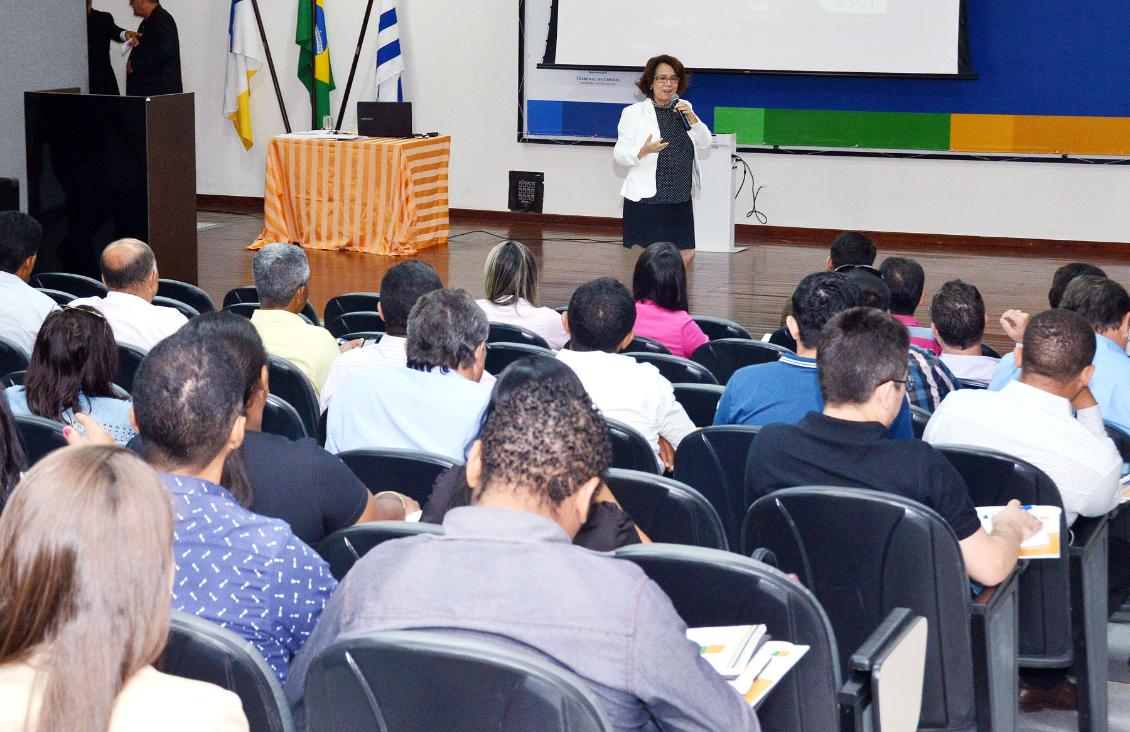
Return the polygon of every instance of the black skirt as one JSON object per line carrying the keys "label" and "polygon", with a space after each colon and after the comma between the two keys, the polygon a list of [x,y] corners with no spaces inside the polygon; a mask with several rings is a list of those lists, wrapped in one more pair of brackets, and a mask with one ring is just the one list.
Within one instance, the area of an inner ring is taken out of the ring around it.
{"label": "black skirt", "polygon": [[671,242],[680,250],[694,249],[696,245],[692,201],[672,204],[651,204],[624,199],[623,214],[623,247],[630,248],[636,245],[647,246],[656,242]]}

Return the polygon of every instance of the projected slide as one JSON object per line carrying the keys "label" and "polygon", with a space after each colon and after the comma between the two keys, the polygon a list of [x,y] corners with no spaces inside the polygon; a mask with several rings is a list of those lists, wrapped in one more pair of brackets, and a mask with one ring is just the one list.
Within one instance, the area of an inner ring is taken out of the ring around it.
{"label": "projected slide", "polygon": [[637,67],[657,53],[671,53],[692,68],[788,72],[920,74],[958,74],[960,0],[558,0],[557,64],[598,68]]}

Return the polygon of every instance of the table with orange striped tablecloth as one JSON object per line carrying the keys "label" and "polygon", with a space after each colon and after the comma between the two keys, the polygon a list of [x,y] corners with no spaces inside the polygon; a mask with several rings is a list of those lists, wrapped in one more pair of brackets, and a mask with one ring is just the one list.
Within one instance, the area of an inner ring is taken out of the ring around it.
{"label": "table with orange striped tablecloth", "polygon": [[387,255],[410,255],[423,248],[447,243],[449,231],[448,208],[448,167],[451,140],[449,136],[403,139],[385,138],[327,139],[301,135],[281,135],[270,140],[267,157],[263,231],[252,248],[279,241],[299,242],[307,248],[356,251]]}

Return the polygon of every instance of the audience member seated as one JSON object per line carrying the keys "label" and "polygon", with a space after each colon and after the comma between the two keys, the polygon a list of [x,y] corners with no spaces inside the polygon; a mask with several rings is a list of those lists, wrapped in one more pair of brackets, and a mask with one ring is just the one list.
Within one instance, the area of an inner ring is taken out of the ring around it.
{"label": "audience member seated", "polygon": [[838,234],[831,244],[830,251],[826,266],[829,271],[836,271],[845,266],[860,266],[873,267],[877,254],[877,249],[871,238],[864,234],[854,231],[845,231]]}
{"label": "audience member seated", "polygon": [[175,332],[187,322],[187,318],[175,308],[152,305],[152,301],[158,292],[159,274],[154,254],[148,245],[140,240],[128,238],[113,242],[103,250],[100,261],[102,280],[110,292],[104,297],[90,297],[71,301],[71,305],[88,305],[102,312],[113,330],[115,339],[147,351],[157,343]]}
{"label": "audience member seated", "polygon": [[410,311],[407,324],[407,367],[377,366],[361,370],[345,382],[329,405],[326,449],[336,453],[357,449],[398,448],[421,450],[464,462],[466,449],[477,433],[491,388],[480,382],[484,369],[489,324],[484,313],[464,290],[436,290],[420,297]]}
{"label": "audience member seated", "polygon": [[[1130,296],[1120,284],[1107,278],[1084,275],[1073,278],[1062,296],[1060,308],[1077,312],[1088,322],[1095,334],[1096,346],[1093,362],[1095,369],[1088,387],[1100,407],[1105,419],[1114,423],[1124,430],[1130,431],[1130,357],[1125,354],[1130,326]],[[1014,352],[1003,356],[989,386],[990,390],[999,391],[1020,376],[1020,366]],[[1002,319],[1002,324],[1013,339],[1021,343],[1025,330],[1026,314],[1010,310]],[[1005,317],[1012,317],[1012,322],[1006,322]]]}
{"label": "audience member seated", "polygon": [[253,275],[261,306],[252,315],[251,321],[259,333],[268,352],[291,362],[310,380],[316,391],[320,391],[338,354],[360,345],[360,340],[339,345],[334,337],[324,328],[310,324],[298,314],[306,304],[308,295],[307,286],[310,270],[305,252],[300,246],[288,243],[271,243],[260,249],[253,260]]}
{"label": "audience member seated", "polygon": [[[286,522],[258,515],[240,506],[221,482],[225,461],[241,444],[245,434],[244,385],[239,366],[224,342],[203,333],[178,333],[155,346],[142,363],[134,380],[134,416],[144,444],[146,460],[160,471],[173,506],[176,573],[172,588],[174,608],[212,621],[243,637],[260,651],[281,682],[285,680],[290,661],[308,637],[336,584],[327,565],[313,550],[295,536]],[[89,432],[98,432],[94,423],[81,417]],[[71,430],[67,438],[76,444],[84,440]],[[96,441],[107,439],[104,434],[91,436]]]}
{"label": "audience member seated", "polygon": [[674,451],[685,436],[696,429],[681,405],[676,401],[671,383],[652,365],[619,353],[634,337],[633,327],[636,315],[635,303],[626,288],[616,280],[605,277],[584,284],[575,291],[570,301],[565,323],[571,335],[570,349],[559,352],[558,357],[575,372],[595,405],[606,417],[623,422],[639,431],[649,442],[665,466],[673,466]]}
{"label": "audience member seated", "polygon": [[9,406],[6,395],[0,391],[0,512],[2,512],[9,496],[14,489],[26,467],[26,457],[21,443],[18,429]]}
{"label": "audience member seated", "polygon": [[382,543],[357,562],[332,599],[311,640],[299,656],[285,689],[302,727],[303,689],[308,668],[318,653],[339,639],[392,630],[439,628],[456,633],[485,634],[538,651],[586,680],[616,729],[758,730],[758,723],[750,707],[699,654],[698,646],[686,640],[686,627],[663,592],[636,567],[625,561],[570,545],[585,520],[611,455],[606,423],[588,399],[558,381],[530,381],[511,392],[490,415],[469,454],[467,476],[476,493],[471,506],[455,508],[444,517],[444,536],[424,535]]}
{"label": "audience member seated", "polygon": [[74,425],[76,412],[88,414],[122,446],[137,434],[130,420],[131,402],[115,394],[113,382],[118,366],[118,353],[112,330],[103,315],[90,306],[72,307],[68,306],[50,314],[39,331],[31,357],[24,385],[10,387],[5,391],[14,414],[30,414]]}
{"label": "audience member seated", "polygon": [[982,339],[987,321],[983,299],[977,288],[960,280],[952,280],[944,284],[933,297],[930,309],[933,333],[942,350],[941,359],[956,378],[987,384],[991,379],[1000,359],[982,354]]}
{"label": "audience member seated", "polygon": [[370,366],[406,366],[406,339],[408,314],[421,295],[444,288],[437,271],[430,265],[419,260],[408,260],[395,265],[386,272],[380,283],[381,299],[377,306],[377,312],[385,322],[386,332],[378,342],[349,350],[336,357],[320,393],[321,407],[323,411],[328,407],[330,399],[353,373]]}
{"label": "audience member seated", "polygon": [[[621,509],[608,487],[602,483],[586,520],[574,538],[574,544],[596,551],[611,551],[621,546],[640,543],[641,535],[631,517]],[[565,387],[573,397],[588,397],[574,372],[558,360],[525,357],[507,367],[496,382],[483,418],[485,422],[494,412],[505,408],[500,406],[514,392],[533,382],[558,383]],[[450,469],[439,476],[422,514],[421,521],[440,524],[449,510],[472,504],[472,492],[467,480],[466,466],[460,466]]]}
{"label": "audience member seated", "polygon": [[1107,513],[1118,503],[1122,458],[1106,433],[1101,410],[1087,386],[1094,371],[1095,337],[1089,325],[1079,314],[1063,309],[1044,312],[1032,318],[1025,331],[1022,351],[1017,351],[1022,369],[1019,380],[1007,384],[1001,391],[965,390],[948,398],[930,420],[923,438],[932,444],[960,444],[996,450],[1031,463],[1049,475],[1059,488],[1069,526],[1077,516],[1097,516]]}
{"label": "audience member seated", "polygon": [[529,249],[518,241],[503,241],[494,247],[488,255],[484,270],[486,298],[476,301],[486,314],[489,321],[519,326],[531,330],[545,339],[551,349],[560,350],[568,340],[568,335],[563,326],[561,315],[554,309],[540,306],[539,295],[539,270],[535,257]]}
{"label": "audience member seated", "polygon": [[693,351],[710,340],[688,313],[688,295],[685,266],[678,249],[671,243],[659,242],[648,246],[637,260],[633,274],[632,295],[636,302],[635,334],[656,340],[665,346],[676,356],[689,358]]}
{"label": "audience member seated", "polygon": [[1088,276],[1107,277],[1106,272],[1095,266],[1086,263],[1074,262],[1059,267],[1054,274],[1051,287],[1048,294],[1049,306],[1053,309],[1058,308],[1065,290],[1072,280],[1079,276]]}
{"label": "audience member seated", "polygon": [[938,512],[956,533],[970,578],[984,585],[995,585],[1005,579],[1016,565],[1020,543],[1038,530],[1040,523],[1014,501],[996,517],[992,535],[983,530],[962,478],[943,456],[926,442],[916,440],[890,441],[886,428],[893,420],[903,401],[907,378],[906,355],[910,340],[906,328],[889,316],[870,308],[855,308],[835,315],[823,329],[816,367],[825,401],[824,413],[811,413],[796,425],[768,425],[761,430],[749,453],[747,497],[749,503],[778,489],[797,486],[824,485],[864,488],[897,494],[920,502]]}
{"label": "audience member seated", "polygon": [[27,214],[16,211],[0,212],[0,336],[9,339],[30,353],[41,325],[48,314],[57,307],[53,300],[27,283],[34,268],[43,233],[40,224]]}
{"label": "audience member seated", "polygon": [[136,456],[114,447],[73,447],[52,453],[35,466],[18,486],[0,520],[0,686],[0,730],[80,730],[122,732],[149,730],[199,730],[246,731],[249,727],[237,695],[212,685],[161,673],[152,667],[166,645],[170,614],[169,587],[173,579],[172,522],[168,498],[157,475]]}
{"label": "audience member seated", "polygon": [[890,312],[897,320],[908,328],[911,344],[940,355],[941,349],[930,328],[923,326],[914,316],[915,311],[922,302],[925,278],[924,271],[920,264],[912,259],[901,257],[887,257],[880,266],[881,275],[891,291]]}

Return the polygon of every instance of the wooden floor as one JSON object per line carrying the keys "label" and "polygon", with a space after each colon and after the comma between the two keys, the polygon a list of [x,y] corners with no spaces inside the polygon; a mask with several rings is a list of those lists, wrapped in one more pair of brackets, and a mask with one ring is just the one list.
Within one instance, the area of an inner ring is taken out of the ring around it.
{"label": "wooden floor", "polygon": [[[504,221],[453,223],[451,244],[420,251],[418,258],[433,265],[448,286],[465,289],[478,298],[483,294],[482,266],[490,249],[501,239],[514,238],[530,246],[542,268],[542,304],[554,307],[566,304],[573,290],[581,283],[600,276],[614,276],[630,287],[632,269],[640,250],[628,251],[619,246],[618,229],[605,226],[570,226],[515,223]],[[930,295],[944,282],[958,277],[979,287],[991,319],[986,340],[997,348],[1010,348],[996,320],[1005,309],[1020,308],[1035,313],[1047,308],[1047,293],[1054,270],[1063,263],[1081,258],[1103,267],[1108,275],[1126,284],[1130,281],[1130,262],[1126,255],[1100,249],[1083,258],[1076,249],[1066,253],[1042,247],[1032,250],[981,249],[969,246],[930,246],[927,251],[885,248],[879,239],[880,257],[896,255],[916,257],[926,270],[926,299],[918,317],[925,323]],[[829,241],[800,241],[753,244],[734,254],[699,253],[689,271],[690,309],[693,314],[719,316],[739,322],[757,337],[778,327],[782,308],[798,282],[805,275],[823,269]],[[200,211],[198,222],[205,227],[199,233],[200,284],[218,303],[229,288],[252,283],[251,264],[254,253],[246,250],[262,228],[262,216]],[[328,298],[345,292],[378,290],[381,277],[399,258],[344,252],[308,251],[312,273],[310,283],[311,299],[319,314]]]}

